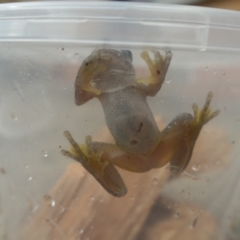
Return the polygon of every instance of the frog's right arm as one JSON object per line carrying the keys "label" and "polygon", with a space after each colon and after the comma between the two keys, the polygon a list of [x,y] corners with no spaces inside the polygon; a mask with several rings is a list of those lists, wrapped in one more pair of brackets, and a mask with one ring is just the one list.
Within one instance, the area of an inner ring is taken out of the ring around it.
{"label": "frog's right arm", "polygon": [[154,59],[151,59],[148,53],[149,52],[143,51],[141,54],[142,59],[146,62],[150,71],[150,75],[151,76],[142,78],[143,77],[137,78],[135,87],[145,92],[145,94],[149,95],[150,96],[155,96],[156,94],[160,89],[165,79],[165,77],[171,61],[172,55],[171,51],[170,50],[168,51],[164,51],[164,55],[160,54],[159,51],[153,51],[154,57]]}

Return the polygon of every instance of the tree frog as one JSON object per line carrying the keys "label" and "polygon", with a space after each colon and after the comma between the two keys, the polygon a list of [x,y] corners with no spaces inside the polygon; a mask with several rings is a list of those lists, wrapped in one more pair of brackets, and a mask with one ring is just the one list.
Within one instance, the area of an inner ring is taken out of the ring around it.
{"label": "tree frog", "polygon": [[112,144],[92,141],[91,136],[87,136],[84,144],[77,144],[68,130],[64,132],[71,145],[70,151],[62,150],[62,154],[78,161],[87,171],[91,173],[100,184],[111,194],[118,197],[124,196],[128,191],[116,167],[116,166],[132,172],[144,173],[154,168],[160,168],[170,162],[170,169],[177,171],[183,171],[189,163],[196,140],[204,124],[219,114],[219,110],[213,112],[209,107],[213,94],[209,93],[202,109],[199,109],[196,103],[192,104],[193,115],[186,113],[178,114],[161,132],[158,128],[155,120],[146,100],[146,96],[152,96],[156,95],[164,81],[172,56],[172,52],[168,50],[160,51],[153,51],[153,57],[150,57],[147,51],[142,51],[141,56],[148,66],[150,73],[150,77],[136,77],[135,70],[132,63],[133,60],[131,51],[125,50],[120,51],[111,49],[96,49],[83,62],[79,69],[75,83],[75,105],[81,105],[93,98],[97,98],[101,103],[105,116],[106,123],[111,133],[115,140],[116,144]]}

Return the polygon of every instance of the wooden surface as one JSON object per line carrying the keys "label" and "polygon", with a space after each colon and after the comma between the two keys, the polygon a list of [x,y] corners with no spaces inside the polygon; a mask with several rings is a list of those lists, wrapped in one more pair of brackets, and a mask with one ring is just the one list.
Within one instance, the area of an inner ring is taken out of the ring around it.
{"label": "wooden surface", "polygon": [[[80,164],[73,162],[66,170],[62,177],[58,181],[53,189],[43,197],[42,202],[39,208],[34,214],[29,216],[29,221],[23,224],[23,231],[19,239],[23,240],[27,239],[42,240],[96,240],[100,239],[109,240],[153,240],[157,239],[172,240],[215,240],[219,239],[220,230],[217,221],[211,213],[203,206],[186,202],[177,202],[171,199],[161,196],[161,190],[168,182],[182,176],[171,175],[167,167],[150,171],[149,173],[139,174],[119,170],[128,188],[128,194],[122,198],[116,198],[107,193],[96,181],[89,173],[84,170]],[[214,148],[217,141],[220,142],[227,140],[225,134],[221,129],[215,129],[206,127],[199,138],[191,161],[186,171],[190,177],[196,178],[203,172],[219,169],[223,169],[228,163],[228,155],[231,148],[230,144],[226,144],[220,148]],[[102,139],[103,142],[111,139],[108,130],[106,127],[96,137]],[[162,128],[165,123],[158,119],[158,127]],[[202,155],[203,151],[205,153],[206,159]],[[218,163],[221,158],[222,162]]]}

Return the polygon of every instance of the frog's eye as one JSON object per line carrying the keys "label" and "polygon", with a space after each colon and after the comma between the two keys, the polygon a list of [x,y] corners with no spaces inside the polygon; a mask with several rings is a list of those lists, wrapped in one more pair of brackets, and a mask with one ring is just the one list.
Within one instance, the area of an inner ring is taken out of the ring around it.
{"label": "frog's eye", "polygon": [[132,54],[132,52],[128,50],[123,50],[121,51],[124,57],[126,57],[131,63],[133,61]]}

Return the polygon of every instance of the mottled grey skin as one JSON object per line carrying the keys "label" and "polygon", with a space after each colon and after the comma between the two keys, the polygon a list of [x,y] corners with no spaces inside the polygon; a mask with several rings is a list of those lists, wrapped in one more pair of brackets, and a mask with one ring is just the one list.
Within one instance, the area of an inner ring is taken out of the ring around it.
{"label": "mottled grey skin", "polygon": [[107,125],[116,142],[119,147],[127,151],[136,153],[146,155],[154,150],[157,146],[159,142],[160,138],[160,134],[156,123],[152,113],[146,101],[146,97],[145,93],[133,87],[128,87],[125,89],[121,90],[111,93],[105,93],[100,96],[99,99],[101,101],[104,112]]}

